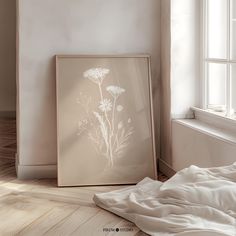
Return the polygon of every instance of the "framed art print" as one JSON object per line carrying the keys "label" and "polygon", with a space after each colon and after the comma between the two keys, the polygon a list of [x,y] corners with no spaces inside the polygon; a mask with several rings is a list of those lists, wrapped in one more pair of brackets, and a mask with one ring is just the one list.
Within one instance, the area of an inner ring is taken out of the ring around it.
{"label": "framed art print", "polygon": [[115,184],[134,184],[141,180],[145,177],[156,178],[156,163],[154,137],[152,102],[150,71],[150,57],[145,55],[119,56],[74,56],[62,55],[56,56],[57,78],[57,138],[58,160],[58,186],[110,185]]}

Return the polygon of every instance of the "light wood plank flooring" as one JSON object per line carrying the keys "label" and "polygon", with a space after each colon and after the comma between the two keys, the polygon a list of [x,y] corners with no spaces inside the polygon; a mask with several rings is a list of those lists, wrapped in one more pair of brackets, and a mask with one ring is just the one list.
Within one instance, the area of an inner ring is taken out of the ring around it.
{"label": "light wood plank flooring", "polygon": [[[65,236],[69,235],[88,236],[93,235],[97,236],[102,235],[125,235],[129,236],[134,235],[147,235],[142,232],[133,224],[115,215],[96,207],[92,200],[94,194],[100,192],[104,192],[121,188],[125,186],[87,187],[81,187],[57,188],[56,184],[56,180],[39,180],[23,181],[16,178],[14,162],[14,156],[16,149],[16,143],[15,120],[0,120],[0,236],[24,235],[35,236],[45,235],[54,236]],[[127,228],[130,232],[107,232],[106,230],[117,228],[121,230]],[[162,180],[165,180],[166,176],[161,176]]]}

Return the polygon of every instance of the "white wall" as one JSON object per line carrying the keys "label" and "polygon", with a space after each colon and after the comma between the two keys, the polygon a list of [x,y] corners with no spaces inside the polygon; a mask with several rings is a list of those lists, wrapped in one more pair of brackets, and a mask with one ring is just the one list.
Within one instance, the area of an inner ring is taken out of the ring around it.
{"label": "white wall", "polygon": [[200,54],[201,49],[200,38],[200,0],[172,0],[171,11],[171,112],[173,118],[183,118],[188,115],[190,106],[200,106]]}
{"label": "white wall", "polygon": [[62,0],[19,0],[19,7],[19,104],[20,108],[18,129],[19,135],[19,148],[18,153],[20,166],[41,165],[52,165],[56,164],[56,119],[55,86],[55,67],[54,54],[96,54],[149,53],[152,57],[152,72],[154,91],[154,105],[157,111],[159,106],[155,106],[158,102],[158,83],[160,72],[160,0],[78,0],[74,1]]}
{"label": "white wall", "polygon": [[171,139],[171,0],[161,0],[161,103],[160,136],[161,137],[160,141],[160,150],[161,158],[167,163],[171,164],[171,145],[170,147]]}
{"label": "white wall", "polygon": [[161,160],[168,165],[172,167],[174,157],[172,150],[172,142],[173,138],[172,134],[171,119],[187,117],[191,115],[189,108],[192,106],[198,106],[200,102],[200,45],[200,0],[162,0],[162,37],[161,46],[162,50],[161,73],[162,104],[161,121]]}
{"label": "white wall", "polygon": [[[162,172],[172,174],[171,168],[177,171],[194,164],[203,167],[207,167],[228,165],[235,161],[236,145],[229,142],[208,132],[206,126],[201,130],[182,123],[191,122],[189,123],[199,122],[198,118],[188,121],[188,119],[180,120],[175,120],[175,118],[185,118],[192,115],[189,109],[192,106],[200,107],[201,97],[201,93],[200,89],[201,81],[201,69],[200,64],[201,42],[200,26],[201,18],[201,1],[197,0],[162,0],[164,8],[162,19],[166,23],[170,24],[166,26],[162,24],[164,33],[162,37],[162,63],[161,82],[163,89],[164,96],[162,96],[163,100],[161,127],[162,127],[161,135],[162,145],[160,167]],[[170,51],[165,50],[166,44],[170,39]],[[169,10],[164,9],[168,6]],[[167,32],[168,27],[171,28]],[[169,121],[172,117],[172,122]]]}
{"label": "white wall", "polygon": [[[221,166],[230,165],[235,162],[236,144],[220,136],[217,138],[215,134],[219,133],[220,135],[221,130],[214,128],[214,126],[203,123],[204,129],[199,128],[198,120],[189,121],[184,120],[180,121],[173,121],[172,126],[173,141],[172,145],[173,155],[173,162],[172,166],[175,171],[178,171],[191,165],[195,165],[206,168],[206,167]],[[217,130],[217,132],[205,132],[208,130],[213,130]],[[235,137],[235,133],[233,133],[227,137]],[[191,126],[192,122],[194,124],[192,128]],[[222,133],[227,132],[223,130]],[[187,125],[185,124],[187,121]]]}
{"label": "white wall", "polygon": [[16,110],[16,69],[16,62],[15,64],[16,58],[16,27],[16,0],[0,0],[0,36],[1,34],[0,41],[0,117],[5,112],[9,113]]}

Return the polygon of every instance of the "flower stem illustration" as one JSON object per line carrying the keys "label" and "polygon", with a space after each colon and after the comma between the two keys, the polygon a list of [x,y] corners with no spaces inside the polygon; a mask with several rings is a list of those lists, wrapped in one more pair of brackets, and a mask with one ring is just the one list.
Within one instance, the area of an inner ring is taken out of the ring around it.
{"label": "flower stem illustration", "polygon": [[[123,111],[124,108],[121,104],[117,105],[119,97],[125,92],[125,89],[118,86],[112,85],[105,87],[103,82],[106,76],[109,74],[110,70],[105,68],[91,68],[83,73],[84,78],[86,78],[98,86],[99,95],[100,99],[97,106],[98,109],[96,110],[90,108],[91,100],[79,99],[78,103],[85,109],[87,118],[82,119],[79,123],[79,134],[87,130],[89,140],[96,146],[96,150],[106,157],[108,165],[108,167],[113,167],[115,159],[122,157],[124,151],[128,146],[130,138],[134,131],[133,127],[131,127],[131,117],[126,122],[117,120],[117,114]],[[104,88],[110,96],[104,96]],[[95,121],[91,120],[92,115],[96,121],[97,125],[95,125]],[[88,128],[92,127],[93,132]]]}
{"label": "flower stem illustration", "polygon": [[115,126],[114,128],[115,122],[115,114],[116,102],[116,98],[114,98],[113,106],[112,115],[112,133],[111,133],[113,137],[114,133],[114,130]]}

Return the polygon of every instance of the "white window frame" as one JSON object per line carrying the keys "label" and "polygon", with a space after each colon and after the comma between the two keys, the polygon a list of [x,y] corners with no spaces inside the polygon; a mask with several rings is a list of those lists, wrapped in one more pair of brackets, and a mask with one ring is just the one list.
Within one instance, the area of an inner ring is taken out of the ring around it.
{"label": "white window frame", "polygon": [[231,60],[231,54],[230,50],[232,45],[232,26],[231,22],[232,16],[232,0],[226,0],[227,2],[227,10],[228,8],[227,19],[227,59],[223,59],[211,58],[208,57],[208,31],[207,27],[208,11],[207,12],[208,6],[208,0],[202,0],[201,5],[202,3],[202,18],[201,16],[202,21],[201,26],[202,24],[202,33],[201,38],[203,43],[202,44],[202,56],[201,54],[202,62],[202,109],[207,110],[216,111],[218,110],[208,106],[208,96],[208,75],[207,77],[208,72],[207,63],[211,62],[214,63],[224,64],[227,66],[226,85],[226,111],[224,112],[217,112],[218,116],[219,114],[232,119],[232,88],[231,69],[230,65],[235,63],[236,65],[236,60]]}

